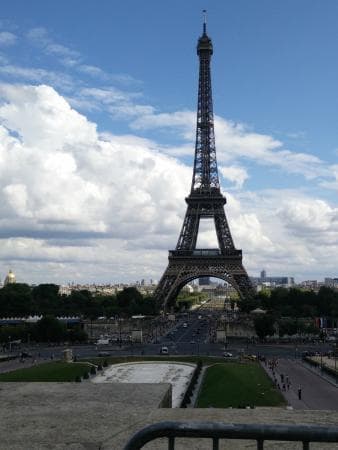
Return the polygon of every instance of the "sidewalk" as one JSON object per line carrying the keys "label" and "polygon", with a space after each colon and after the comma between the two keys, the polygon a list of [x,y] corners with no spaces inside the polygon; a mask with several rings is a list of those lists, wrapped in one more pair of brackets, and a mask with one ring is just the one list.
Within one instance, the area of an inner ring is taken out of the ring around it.
{"label": "sidewalk", "polygon": [[[296,409],[310,409],[304,400],[298,400],[298,386],[294,386],[291,379],[291,385],[289,390],[285,390],[279,389],[281,393],[286,401],[289,407]],[[266,372],[274,383],[274,380],[272,370],[269,369],[268,365],[261,362],[261,366]],[[280,385],[281,385],[280,381],[280,377],[281,373],[285,373],[280,370],[278,364],[274,371],[276,376]]]}
{"label": "sidewalk", "polygon": [[[288,403],[293,409],[330,410],[338,410],[338,390],[336,386],[321,376],[321,375],[310,370],[299,361],[292,359],[279,359],[277,367],[275,369],[275,376],[280,384],[280,375],[288,376],[291,381],[290,389],[285,391],[280,391]],[[272,371],[263,363],[262,366],[270,377],[273,379]],[[298,400],[298,389],[300,385],[302,392],[302,399]]]}

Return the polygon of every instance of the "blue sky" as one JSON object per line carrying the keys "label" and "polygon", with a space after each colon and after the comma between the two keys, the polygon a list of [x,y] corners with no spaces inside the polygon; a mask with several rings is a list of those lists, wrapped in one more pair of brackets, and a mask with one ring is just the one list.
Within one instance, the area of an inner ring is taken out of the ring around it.
{"label": "blue sky", "polygon": [[[184,213],[184,197],[188,192],[192,170],[198,66],[196,43],[202,27],[202,9],[208,9],[208,31],[214,45],[212,72],[217,152],[223,190],[228,198],[227,212],[237,247],[242,248],[249,273],[255,276],[263,267],[271,274],[286,274],[300,279],[336,276],[338,224],[338,135],[336,123],[338,115],[338,29],[336,25],[338,3],[334,1],[203,1],[89,1],[29,2],[13,0],[2,6],[0,21],[0,121],[4,134],[2,149],[4,161],[10,162],[9,139],[16,139],[18,165],[9,176],[5,163],[2,168],[9,177],[0,184],[4,205],[2,212],[3,249],[0,255],[4,273],[9,265],[28,281],[109,281],[149,278],[158,279],[166,263],[166,250],[175,246]],[[33,170],[47,174],[45,163],[50,157],[57,169],[54,190],[32,185],[25,169],[25,151],[30,152],[36,163]],[[140,158],[138,180],[120,188],[128,194],[121,209],[115,185],[135,162],[131,159]],[[106,144],[111,147],[111,171],[103,176],[93,161],[107,155]],[[69,201],[81,184],[88,196],[76,200],[88,213],[85,220],[80,206],[77,216]],[[102,248],[111,248],[121,262],[119,267],[108,253],[104,257]],[[82,132],[93,144],[83,149]],[[131,145],[140,150],[136,157],[127,152]],[[211,232],[204,230],[205,243],[211,242]],[[170,171],[175,171],[179,181],[170,180]],[[90,158],[93,148],[99,149],[95,158]],[[58,206],[57,212],[50,210],[53,203]],[[122,151],[119,161],[114,152]],[[142,210],[142,217],[132,218]],[[61,127],[69,127],[68,135]],[[64,160],[59,166],[56,157]],[[138,260],[144,254],[146,262]]]}

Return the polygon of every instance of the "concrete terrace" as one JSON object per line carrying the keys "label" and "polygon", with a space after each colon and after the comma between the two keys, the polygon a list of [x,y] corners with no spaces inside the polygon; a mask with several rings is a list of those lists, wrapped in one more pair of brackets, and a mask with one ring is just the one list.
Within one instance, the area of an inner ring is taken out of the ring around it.
{"label": "concrete terrace", "polygon": [[[194,421],[217,421],[227,423],[259,423],[336,425],[338,421],[338,411],[305,411],[274,408],[240,409],[174,409],[160,407],[168,405],[170,393],[170,385],[162,384],[110,384],[74,383],[0,383],[1,408],[0,413],[0,450],[20,450],[24,449],[37,450],[55,449],[60,450],[122,450],[131,435],[146,425],[165,420]],[[177,440],[176,450],[188,449],[203,450],[212,448],[210,440]],[[222,441],[220,448],[234,449],[243,448],[247,449],[256,448],[254,442]],[[145,448],[149,450],[161,450],[167,448],[166,440],[148,444]],[[286,449],[301,448],[299,444],[267,444],[264,448],[277,448]],[[338,448],[338,445],[311,444],[311,449]]]}

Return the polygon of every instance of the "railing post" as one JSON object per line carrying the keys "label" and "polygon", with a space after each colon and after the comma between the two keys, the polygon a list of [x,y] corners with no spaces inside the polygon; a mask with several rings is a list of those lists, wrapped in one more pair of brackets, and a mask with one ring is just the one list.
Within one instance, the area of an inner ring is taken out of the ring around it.
{"label": "railing post", "polygon": [[263,450],[264,448],[264,440],[257,440],[257,450]]}
{"label": "railing post", "polygon": [[219,439],[217,438],[213,438],[213,445],[212,449],[215,450],[219,450]]}
{"label": "railing post", "polygon": [[174,450],[175,448],[175,437],[169,437],[168,440],[168,450]]}

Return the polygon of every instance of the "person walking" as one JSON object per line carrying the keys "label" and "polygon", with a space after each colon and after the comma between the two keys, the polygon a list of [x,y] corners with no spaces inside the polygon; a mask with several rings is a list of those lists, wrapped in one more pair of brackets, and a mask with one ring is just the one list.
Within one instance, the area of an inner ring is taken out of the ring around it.
{"label": "person walking", "polygon": [[301,386],[299,386],[298,391],[298,399],[301,400],[302,398],[302,390]]}

